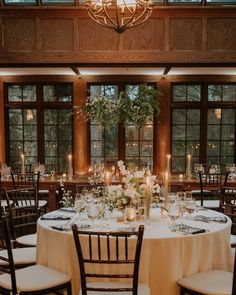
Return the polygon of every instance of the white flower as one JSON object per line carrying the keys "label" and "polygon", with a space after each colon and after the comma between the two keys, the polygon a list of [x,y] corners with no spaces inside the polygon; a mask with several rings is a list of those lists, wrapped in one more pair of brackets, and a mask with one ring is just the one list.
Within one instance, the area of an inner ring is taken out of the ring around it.
{"label": "white flower", "polygon": [[157,184],[156,184],[152,186],[152,193],[160,193],[160,186]]}
{"label": "white flower", "polygon": [[118,167],[125,165],[123,164],[125,163],[121,160],[120,159],[117,163]]}

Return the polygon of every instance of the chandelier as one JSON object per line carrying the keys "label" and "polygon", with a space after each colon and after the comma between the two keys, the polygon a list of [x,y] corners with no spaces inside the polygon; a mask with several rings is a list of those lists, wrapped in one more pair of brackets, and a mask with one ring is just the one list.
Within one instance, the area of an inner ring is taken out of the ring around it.
{"label": "chandelier", "polygon": [[152,0],[86,0],[89,17],[97,23],[107,28],[114,29],[116,32],[121,33],[130,28],[135,27],[145,22],[150,16],[152,12],[153,4]]}

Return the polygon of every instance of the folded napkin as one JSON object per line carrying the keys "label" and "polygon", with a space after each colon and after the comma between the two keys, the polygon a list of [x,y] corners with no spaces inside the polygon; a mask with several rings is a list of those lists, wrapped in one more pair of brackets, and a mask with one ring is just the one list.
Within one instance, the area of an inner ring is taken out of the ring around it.
{"label": "folded napkin", "polygon": [[48,214],[44,214],[41,218],[41,220],[70,220],[72,216],[64,215]]}
{"label": "folded napkin", "polygon": [[194,227],[186,225],[187,224],[180,223],[182,224],[176,224],[176,230],[182,232],[186,234],[196,234],[205,233],[206,231],[205,229],[199,228]]}
{"label": "folded napkin", "polygon": [[65,208],[60,208],[59,211],[69,212],[72,213],[76,213],[76,210],[72,207],[69,207]]}
{"label": "folded napkin", "polygon": [[70,231],[70,228],[66,227],[63,225],[55,225],[50,227],[53,228],[51,229],[62,231]]}
{"label": "folded napkin", "polygon": [[131,232],[136,231],[136,227],[133,225],[124,225],[126,226],[118,227],[111,231],[118,232]]}
{"label": "folded napkin", "polygon": [[224,216],[219,216],[211,217],[200,215],[196,215],[194,218],[195,221],[211,222],[226,223],[227,223],[227,218]]}

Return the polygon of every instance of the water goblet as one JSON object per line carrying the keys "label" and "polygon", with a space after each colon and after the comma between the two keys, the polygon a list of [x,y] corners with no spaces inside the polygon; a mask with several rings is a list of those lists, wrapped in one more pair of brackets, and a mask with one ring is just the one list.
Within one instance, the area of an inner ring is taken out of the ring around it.
{"label": "water goblet", "polygon": [[180,208],[178,202],[172,202],[174,203],[170,203],[169,209],[168,211],[168,215],[171,221],[170,225],[169,227],[170,231],[176,231],[176,223],[175,223],[177,218],[179,218],[180,214]]}
{"label": "water goblet", "polygon": [[92,201],[93,202],[89,202],[87,205],[87,208],[86,209],[88,218],[92,220],[93,221],[98,218],[99,214],[99,210],[97,204],[98,203],[96,203]]}
{"label": "water goblet", "polygon": [[191,199],[187,199],[185,203],[185,209],[188,214],[188,218],[192,219],[192,215],[194,212],[196,208],[195,199],[193,198]]}
{"label": "water goblet", "polygon": [[55,172],[56,171],[52,170],[50,172],[51,177],[54,178],[55,176]]}
{"label": "water goblet", "polygon": [[75,197],[75,201],[74,206],[77,213],[81,213],[84,212],[84,211],[86,207],[86,203],[84,199],[82,194],[76,194]]}
{"label": "water goblet", "polygon": [[138,204],[138,217],[140,221],[144,221],[146,216],[146,199],[144,198],[140,198]]}
{"label": "water goblet", "polygon": [[186,210],[186,197],[185,192],[177,192],[177,194],[180,210],[180,217],[183,217],[183,215]]}

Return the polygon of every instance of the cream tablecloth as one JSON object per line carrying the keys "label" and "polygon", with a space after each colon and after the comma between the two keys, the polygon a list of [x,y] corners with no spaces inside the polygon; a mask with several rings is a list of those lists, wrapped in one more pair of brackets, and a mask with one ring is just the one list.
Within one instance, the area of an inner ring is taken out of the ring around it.
{"label": "cream tablecloth", "polygon": [[[201,271],[210,270],[214,268],[228,270],[232,270],[232,252],[230,246],[230,233],[231,221],[224,223],[209,222],[182,220],[186,223],[193,226],[210,230],[204,234],[186,235],[180,232],[170,232],[168,225],[169,221],[168,218],[161,218],[159,210],[153,210],[150,224],[145,224],[145,230],[141,256],[139,279],[140,282],[149,284],[152,295],[176,295],[180,293],[176,283],[179,279],[191,274]],[[80,285],[79,268],[72,233],[54,230],[49,226],[63,224],[67,221],[44,220],[38,219],[37,263],[48,266],[71,275],[73,287],[73,295],[79,294]],[[209,216],[218,216],[221,214],[213,211],[201,211],[199,214]]]}

